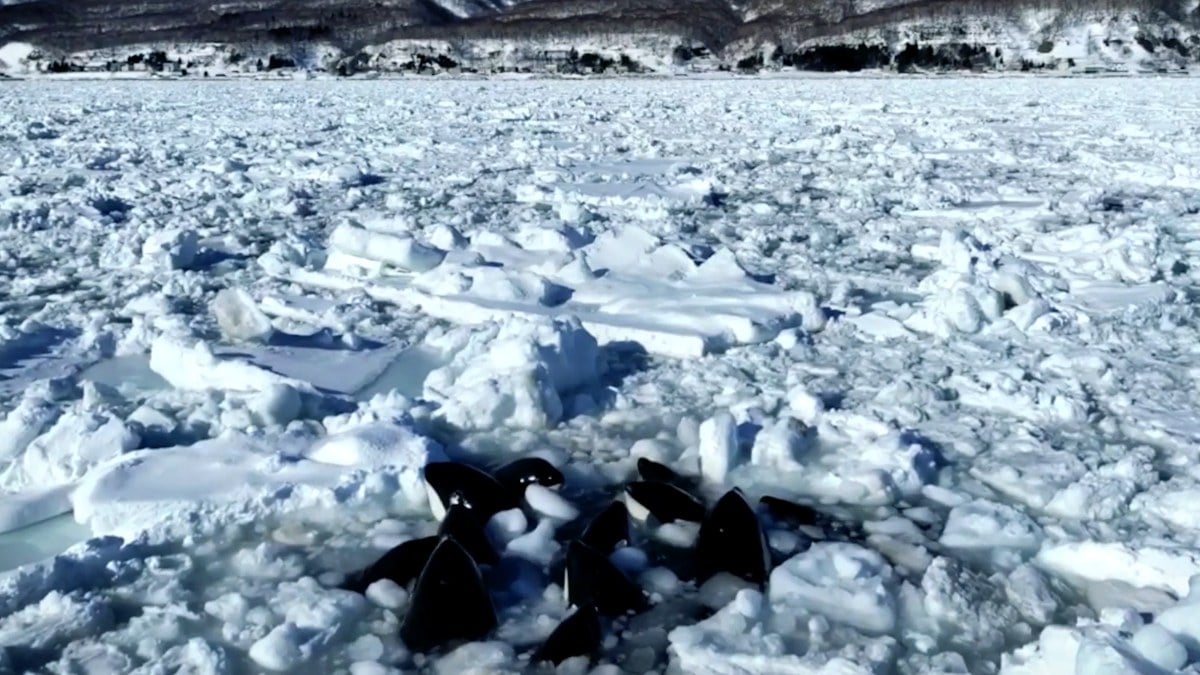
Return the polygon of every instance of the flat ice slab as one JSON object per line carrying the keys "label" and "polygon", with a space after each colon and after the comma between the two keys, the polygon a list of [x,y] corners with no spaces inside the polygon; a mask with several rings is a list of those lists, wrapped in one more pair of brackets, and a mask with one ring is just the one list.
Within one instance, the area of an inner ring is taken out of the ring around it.
{"label": "flat ice slab", "polygon": [[[756,280],[741,267],[731,251],[723,249],[702,260],[634,225],[602,234],[587,243],[552,229],[524,231],[514,238],[484,237],[472,246],[477,255],[419,265],[420,273],[414,273],[413,264],[401,264],[382,248],[377,259],[367,250],[354,249],[362,265],[355,266],[343,256],[331,256],[322,270],[298,268],[271,263],[266,268],[283,277],[309,286],[343,291],[361,290],[376,298],[411,307],[438,318],[459,323],[476,323],[516,316],[575,316],[601,343],[624,342],[640,344],[647,352],[676,357],[695,357],[737,345],[769,341],[783,329],[796,326],[820,313],[812,296]],[[342,246],[340,240],[331,240],[331,247]]]}

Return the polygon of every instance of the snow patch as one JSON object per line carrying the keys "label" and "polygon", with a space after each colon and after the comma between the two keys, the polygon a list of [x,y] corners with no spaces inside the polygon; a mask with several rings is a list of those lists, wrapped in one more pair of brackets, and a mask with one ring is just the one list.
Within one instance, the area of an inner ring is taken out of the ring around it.
{"label": "snow patch", "polygon": [[849,625],[869,634],[884,634],[892,632],[897,620],[896,583],[891,566],[878,553],[853,544],[819,542],[807,551],[791,558],[773,570],[770,576],[769,597],[772,604],[784,604],[790,609],[822,615],[833,622]]}
{"label": "snow patch", "polygon": [[438,414],[450,423],[466,429],[482,429],[505,426],[543,429],[558,422],[568,410],[563,401],[565,395],[597,383],[602,367],[596,341],[575,319],[516,319],[502,324],[493,323],[477,328],[460,328],[451,331],[435,345],[453,345],[453,356],[448,364],[429,373],[424,383],[424,397],[441,405]]}

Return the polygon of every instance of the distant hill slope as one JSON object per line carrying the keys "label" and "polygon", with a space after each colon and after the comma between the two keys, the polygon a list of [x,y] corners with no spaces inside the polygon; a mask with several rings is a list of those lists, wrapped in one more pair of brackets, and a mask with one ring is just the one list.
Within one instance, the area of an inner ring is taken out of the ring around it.
{"label": "distant hill slope", "polygon": [[180,45],[227,45],[224,57],[278,55],[271,65],[297,63],[349,72],[375,69],[522,68],[545,61],[560,70],[651,69],[697,63],[744,69],[776,66],[832,70],[870,68],[1018,68],[1124,64],[1173,69],[1200,61],[1200,0],[1109,0],[1105,2],[973,0],[223,0],[210,4],[172,0],[0,0],[0,39],[0,43],[32,44],[35,64],[22,67],[42,69],[50,59],[92,58],[101,53],[117,57],[134,47],[193,54]]}

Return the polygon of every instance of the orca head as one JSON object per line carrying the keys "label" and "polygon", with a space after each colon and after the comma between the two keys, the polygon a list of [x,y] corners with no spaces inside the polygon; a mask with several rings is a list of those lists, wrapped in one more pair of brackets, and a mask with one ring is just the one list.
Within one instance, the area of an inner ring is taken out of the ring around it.
{"label": "orca head", "polygon": [[502,485],[519,494],[523,493],[524,489],[530,485],[535,484],[550,488],[556,488],[564,484],[565,479],[561,471],[545,459],[538,457],[526,457],[515,460],[504,465],[494,471],[493,475]]}
{"label": "orca head", "polygon": [[773,520],[782,522],[792,526],[813,526],[820,524],[821,514],[816,510],[809,506],[781,498],[765,495],[758,500],[760,505],[767,514]]}
{"label": "orca head", "polygon": [[446,514],[439,527],[438,533],[440,537],[450,537],[456,540],[468,553],[478,565],[493,565],[499,560],[499,556],[479,519],[468,506],[460,491],[451,496]]}
{"label": "orca head", "polygon": [[578,607],[594,606],[600,614],[612,616],[622,615],[632,611],[640,611],[648,605],[644,592],[618,569],[605,554],[576,539],[568,545],[563,588],[568,603]]}
{"label": "orca head", "polygon": [[455,641],[473,641],[485,638],[498,624],[495,608],[477,566],[469,554],[453,537],[442,537],[421,573],[411,596],[411,602],[400,628],[400,638],[411,651],[424,653]]}
{"label": "orca head", "polygon": [[603,636],[603,629],[599,614],[593,606],[586,606],[578,609],[559,624],[531,658],[533,664],[548,662],[557,665],[568,659],[580,656],[592,657],[599,649]]}
{"label": "orca head", "polygon": [[693,522],[702,522],[705,517],[705,506],[694,496],[677,486],[661,481],[634,481],[625,487],[625,499],[631,515],[638,520],[645,520],[648,515],[653,515],[660,523],[669,523],[678,520]]}
{"label": "orca head", "polygon": [[642,480],[668,483],[684,489],[694,487],[695,481],[685,477],[666,465],[641,456],[637,461],[637,471]]}
{"label": "orca head", "polygon": [[608,506],[592,519],[580,536],[580,541],[591,546],[604,553],[610,553],[620,546],[630,544],[632,540],[630,532],[630,515],[625,503],[615,499]]}
{"label": "orca head", "polygon": [[405,541],[392,548],[371,565],[350,578],[343,586],[344,589],[364,594],[370,585],[383,579],[388,579],[405,588],[412,580],[417,578],[426,565],[438,543],[440,538],[436,536],[432,536]]}
{"label": "orca head", "polygon": [[460,494],[459,500],[471,509],[482,524],[497,512],[520,506],[518,499],[508,491],[492,476],[472,466],[458,462],[447,461],[427,464],[424,468],[424,476],[431,509],[437,521],[444,519],[449,508],[451,500],[456,493]]}
{"label": "orca head", "polygon": [[716,573],[726,572],[760,586],[766,583],[770,567],[770,558],[765,536],[756,513],[739,490],[735,488],[725,493],[717,502],[701,524],[694,552],[694,564],[697,574],[697,582],[703,582]]}

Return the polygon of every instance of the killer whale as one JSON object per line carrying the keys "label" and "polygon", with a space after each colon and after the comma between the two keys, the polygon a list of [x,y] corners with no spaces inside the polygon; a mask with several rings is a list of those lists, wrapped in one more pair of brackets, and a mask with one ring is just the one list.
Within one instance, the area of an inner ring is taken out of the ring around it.
{"label": "killer whale", "polygon": [[556,488],[563,485],[565,479],[562,473],[548,461],[539,457],[524,457],[505,464],[492,472],[493,477],[504,486],[518,494],[522,493],[527,486],[536,484],[551,488]]}
{"label": "killer whale", "polygon": [[557,665],[570,658],[581,656],[592,656],[599,648],[604,635],[600,616],[594,607],[586,606],[578,609],[562,621],[533,655],[530,660],[533,664],[547,662]]}
{"label": "killer whale", "polygon": [[478,565],[490,565],[498,562],[499,556],[486,531],[471,509],[466,506],[461,497],[461,493],[455,493],[450,500],[450,505],[439,529],[439,535],[453,537],[468,553]]}
{"label": "killer whale", "polygon": [[401,624],[399,637],[410,650],[423,653],[455,641],[476,641],[484,638],[498,626],[495,608],[475,561],[454,537],[443,537],[434,550],[418,579],[411,597],[410,606]]}
{"label": "killer whale", "polygon": [[631,611],[640,611],[648,605],[644,592],[615,566],[604,553],[576,539],[568,545],[563,587],[564,593],[569,604],[582,608],[592,606],[601,614],[612,616],[622,615]]}
{"label": "killer whale", "polygon": [[694,489],[698,482],[694,479],[683,476],[668,466],[645,457],[640,457],[637,461],[637,471],[642,480],[664,482],[686,490]]}
{"label": "killer whale", "polygon": [[763,495],[758,502],[762,508],[772,519],[782,521],[794,526],[813,526],[820,524],[821,516],[817,510],[809,506],[781,498],[768,495]]}
{"label": "killer whale", "polygon": [[518,497],[500,483],[496,478],[477,468],[460,462],[447,461],[427,464],[424,469],[424,476],[430,507],[435,518],[440,521],[445,518],[452,497],[457,493],[461,495],[461,502],[472,511],[481,523],[486,523],[491,516],[498,512],[519,507]]}
{"label": "killer whale", "polygon": [[694,566],[697,582],[702,583],[717,573],[726,572],[760,586],[766,583],[771,565],[771,560],[766,538],[756,513],[739,489],[735,488],[725,493],[708,513],[701,525],[694,550]]}
{"label": "killer whale", "polygon": [[388,551],[374,563],[358,573],[350,577],[342,588],[364,594],[369,586],[383,579],[388,579],[401,586],[406,586],[421,573],[441,539],[439,535],[404,541]]}
{"label": "killer whale", "polygon": [[668,523],[678,520],[700,522],[704,519],[706,510],[702,502],[686,491],[672,484],[660,481],[634,481],[625,487],[625,500],[631,516],[640,521],[644,521],[649,515],[653,515],[659,522]]}
{"label": "killer whale", "polygon": [[626,504],[616,499],[591,520],[578,539],[604,553],[610,553],[620,546],[629,544],[632,540],[630,529],[629,513]]}
{"label": "killer whale", "polygon": [[471,556],[478,565],[490,565],[498,562],[499,556],[482,526],[456,493],[451,498],[451,503],[446,515],[439,527],[437,535],[409,540],[401,543],[389,550],[374,563],[350,578],[341,588],[364,593],[371,584],[386,578],[405,587],[421,573],[441,540],[448,537],[455,539]]}

